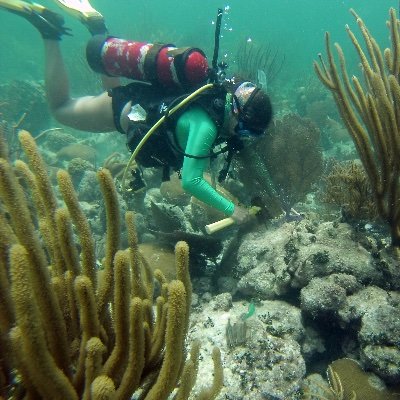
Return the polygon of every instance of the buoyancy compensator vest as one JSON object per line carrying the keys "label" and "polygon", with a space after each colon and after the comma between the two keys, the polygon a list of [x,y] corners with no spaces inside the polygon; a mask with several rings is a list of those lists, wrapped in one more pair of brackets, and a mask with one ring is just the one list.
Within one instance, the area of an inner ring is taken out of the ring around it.
{"label": "buoyancy compensator vest", "polygon": [[[151,127],[164,115],[168,114],[168,110],[175,105],[183,98],[187,97],[187,93],[179,97],[167,94],[161,94],[156,87],[139,82],[133,82],[127,85],[115,88],[109,91],[112,98],[114,121],[118,131],[127,135],[127,147],[133,152]],[[176,122],[180,115],[190,107],[195,105],[203,108],[211,118],[216,125],[218,130],[222,128],[224,117],[226,90],[223,86],[217,86],[197,96],[188,104],[168,118],[147,140],[136,157],[136,161],[143,167],[170,167],[177,171],[181,168],[184,156],[197,158],[196,156],[187,154],[180,147],[175,136]],[[128,116],[130,120],[127,133],[123,130],[120,124],[120,118],[123,108],[131,100],[131,110]],[[212,153],[205,157],[213,157]]]}

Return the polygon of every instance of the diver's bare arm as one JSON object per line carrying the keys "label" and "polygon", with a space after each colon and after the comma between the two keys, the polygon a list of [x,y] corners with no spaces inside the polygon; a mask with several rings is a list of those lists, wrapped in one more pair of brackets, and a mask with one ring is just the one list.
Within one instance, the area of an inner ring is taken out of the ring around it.
{"label": "diver's bare arm", "polygon": [[63,60],[58,41],[50,40],[45,40],[45,55],[46,59],[45,66],[45,81],[47,98],[50,109],[57,120],[61,123],[77,129],[96,132],[102,132],[115,130],[112,112],[111,99],[106,92],[98,96],[87,96],[75,99],[70,98],[69,80]]}
{"label": "diver's bare arm", "polygon": [[111,99],[105,91],[104,93],[98,96],[87,96],[69,100],[65,103],[59,106],[57,109],[53,110],[53,114],[58,121],[63,124],[77,129],[92,132],[107,132],[116,130],[113,120],[112,106]]}

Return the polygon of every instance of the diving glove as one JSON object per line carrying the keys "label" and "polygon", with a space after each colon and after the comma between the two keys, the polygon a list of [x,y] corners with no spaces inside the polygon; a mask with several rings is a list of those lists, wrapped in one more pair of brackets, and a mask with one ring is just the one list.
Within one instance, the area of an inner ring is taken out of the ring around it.
{"label": "diving glove", "polygon": [[61,40],[62,35],[67,35],[71,36],[70,29],[64,26],[64,18],[60,15],[36,3],[31,3],[20,0],[0,0],[0,7],[23,17],[36,27],[44,39],[53,40]]}

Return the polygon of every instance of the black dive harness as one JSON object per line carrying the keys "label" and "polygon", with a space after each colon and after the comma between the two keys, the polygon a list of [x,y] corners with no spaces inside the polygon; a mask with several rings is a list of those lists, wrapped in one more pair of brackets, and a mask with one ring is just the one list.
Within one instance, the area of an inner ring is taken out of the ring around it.
{"label": "black dive harness", "polygon": [[[155,167],[164,169],[163,179],[168,179],[169,174],[166,170],[170,168],[179,172],[182,166],[184,157],[199,159],[214,158],[223,153],[228,152],[227,160],[232,160],[233,152],[239,150],[239,144],[235,137],[225,140],[219,134],[214,145],[222,145],[217,151],[211,151],[209,155],[201,156],[186,153],[180,146],[176,136],[176,123],[179,116],[191,106],[199,106],[206,111],[217,127],[220,132],[223,128],[224,116],[225,112],[227,91],[223,86],[217,85],[198,95],[187,105],[183,107],[175,114],[169,115],[170,111],[189,95],[185,94],[177,97],[167,95],[160,97],[158,89],[152,86],[138,82],[134,82],[130,84],[112,89],[111,93],[114,113],[114,122],[117,130],[127,136],[127,146],[132,153],[149,130],[161,117],[165,117],[163,124],[151,135],[138,153],[136,159],[141,166],[146,168]],[[142,120],[131,121],[126,133],[120,123],[120,116],[123,109],[129,100],[134,107],[139,107],[145,113]]]}

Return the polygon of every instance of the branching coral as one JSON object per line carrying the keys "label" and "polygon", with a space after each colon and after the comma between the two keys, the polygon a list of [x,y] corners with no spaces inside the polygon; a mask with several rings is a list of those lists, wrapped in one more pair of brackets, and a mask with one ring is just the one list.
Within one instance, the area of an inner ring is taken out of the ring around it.
{"label": "branching coral", "polygon": [[341,116],[353,140],[370,182],[379,215],[390,225],[392,242],[395,249],[400,250],[400,91],[399,75],[400,69],[400,24],[395,11],[392,7],[389,11],[389,17],[388,27],[390,31],[392,48],[387,48],[382,52],[379,46],[360,17],[352,9],[365,44],[365,52],[350,28],[346,26],[347,32],[361,62],[364,86],[356,75],[350,79],[347,72],[345,58],[342,48],[338,44],[334,44],[339,57],[340,73],[332,51],[329,32],[325,35],[328,63],[324,62],[320,55],[320,64],[314,61],[314,67],[317,75],[321,81],[332,93]]}
{"label": "branching coral", "polygon": [[124,161],[122,156],[120,153],[114,152],[104,160],[103,164],[103,168],[107,168],[110,172],[114,179],[118,179],[122,178],[123,173],[127,163],[128,162]]}
{"label": "branching coral", "polygon": [[[99,171],[98,177],[106,206],[107,219],[106,250],[101,271],[96,270],[94,245],[89,224],[81,209],[69,175],[66,171],[58,171],[58,183],[66,208],[57,208],[58,202],[48,179],[45,166],[38,152],[35,142],[27,132],[20,132],[19,137],[30,167],[19,160],[15,168],[6,159],[6,143],[0,139],[0,345],[1,349],[0,368],[1,398],[29,399],[130,399],[134,392],[138,399],[153,400],[167,399],[177,385],[176,399],[187,399],[193,387],[198,366],[198,343],[193,347],[190,360],[186,362],[185,339],[188,328],[191,299],[191,286],[188,268],[188,245],[180,241],[176,246],[176,280],[168,282],[159,270],[154,274],[161,287],[161,295],[156,299],[155,316],[152,305],[154,292],[153,275],[149,267],[139,253],[133,212],[126,213],[129,249],[119,250],[120,227],[118,198],[111,174],[105,169]],[[213,384],[199,393],[199,399],[213,399],[220,391],[223,379],[220,354],[216,349],[213,354],[215,376]],[[35,215],[31,215],[26,200],[27,195],[14,174],[14,168],[24,172],[23,176],[35,204]],[[80,254],[73,239],[73,229],[79,238]]]}

